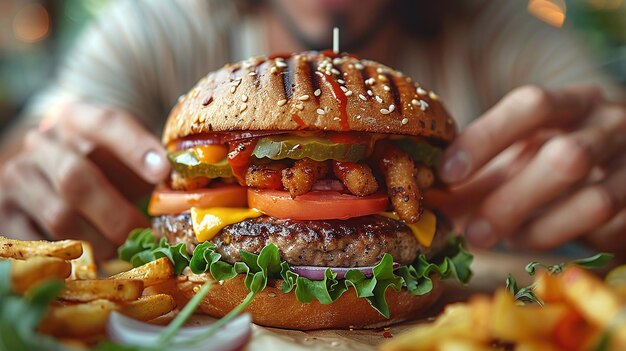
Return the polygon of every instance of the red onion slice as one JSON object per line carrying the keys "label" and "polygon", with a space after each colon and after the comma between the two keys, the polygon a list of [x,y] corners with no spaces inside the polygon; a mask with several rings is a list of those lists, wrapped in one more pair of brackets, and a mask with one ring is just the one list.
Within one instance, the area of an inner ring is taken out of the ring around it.
{"label": "red onion slice", "polygon": [[319,180],[313,184],[312,190],[315,191],[330,191],[343,192],[347,190],[347,189],[341,181],[334,179],[322,179],[324,180]]}
{"label": "red onion slice", "polygon": [[[290,270],[299,275],[305,278],[312,280],[324,280],[324,273],[328,267],[333,272],[337,274],[337,279],[341,279],[345,278],[347,271],[352,270],[357,270],[363,273],[367,277],[371,277],[373,274],[373,270],[374,266],[360,267],[329,267],[307,266],[291,266]],[[399,263],[393,262],[393,269],[400,267]]]}
{"label": "red onion slice", "polygon": [[[176,345],[176,351],[205,351],[210,344],[210,349],[216,351],[236,351],[244,349],[252,334],[252,318],[248,313],[237,317],[231,321],[202,341],[188,345]],[[117,312],[112,312],[109,317],[107,325],[107,335],[112,341],[120,344],[138,346],[154,346],[159,338],[165,327],[141,322],[125,316]],[[185,327],[180,329],[172,339],[173,343],[183,342],[205,332],[211,325],[202,325],[204,326]]]}

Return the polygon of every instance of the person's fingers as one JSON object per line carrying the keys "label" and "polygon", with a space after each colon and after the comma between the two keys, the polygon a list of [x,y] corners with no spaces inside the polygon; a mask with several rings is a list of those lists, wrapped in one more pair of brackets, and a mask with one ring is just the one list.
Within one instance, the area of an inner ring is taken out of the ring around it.
{"label": "person's fingers", "polygon": [[29,155],[20,155],[11,160],[7,168],[7,175],[11,178],[9,191],[14,202],[21,208],[22,212],[38,224],[41,229],[47,233],[46,239],[62,240],[67,239],[79,239],[88,241],[98,248],[103,257],[110,256],[114,251],[115,247],[107,240],[98,234],[96,230],[71,208],[56,194],[49,183],[32,162],[26,157]]}
{"label": "person's fingers", "polygon": [[29,219],[10,198],[5,194],[0,194],[0,235],[21,240],[40,240],[44,238],[41,234]]}
{"label": "person's fingers", "polygon": [[486,196],[526,166],[533,158],[545,139],[534,139],[516,143],[504,151],[485,166],[468,181],[444,190],[435,188],[430,190],[425,193],[425,202],[429,208],[436,208],[444,211],[449,217],[454,218],[457,223],[460,216],[466,217],[472,214],[468,209],[474,208],[476,204],[482,202]]}
{"label": "person's fingers", "polygon": [[571,125],[577,123],[584,118],[601,98],[601,94],[598,89],[590,87],[579,87],[571,88],[557,92],[551,92],[535,86],[526,86],[512,91],[497,104],[474,122],[461,134],[445,152],[439,171],[442,180],[449,183],[456,183],[465,180],[495,156],[515,142],[529,136],[540,129]]}
{"label": "person's fingers", "polygon": [[613,252],[622,256],[622,258],[626,258],[626,209],[623,209],[603,226],[585,236],[584,241],[599,251]]}
{"label": "person's fingers", "polygon": [[165,151],[158,139],[143,127],[136,119],[124,112],[102,108],[82,103],[73,103],[68,105],[59,113],[58,124],[61,128],[78,134],[84,139],[107,148],[145,180],[154,184],[164,179],[169,174],[169,164],[165,155]]}
{"label": "person's fingers", "polygon": [[468,225],[466,233],[470,241],[479,246],[488,247],[494,244],[505,236],[514,231],[527,219],[533,210],[553,200],[580,181],[587,178],[594,165],[604,160],[626,146],[625,139],[619,137],[626,128],[626,117],[619,114],[605,114],[605,121],[601,124],[594,124],[570,134],[555,137],[545,144],[530,164],[515,176],[493,192],[484,202],[473,219]]}
{"label": "person's fingers", "polygon": [[114,188],[98,168],[72,150],[37,132],[32,132],[27,135],[26,142],[29,152],[33,160],[51,183],[54,189],[69,207],[78,211],[110,240],[119,244],[123,242],[128,232],[133,228],[147,225],[147,219]]}
{"label": "person's fingers", "polygon": [[[549,249],[602,227],[626,207],[626,164],[608,176],[604,181],[584,187],[567,198],[562,200],[546,211],[544,215],[534,220],[522,229],[522,235],[516,237],[516,244],[535,249]],[[612,233],[621,225],[617,222],[606,229],[607,233]],[[626,233],[622,230],[622,236]]]}

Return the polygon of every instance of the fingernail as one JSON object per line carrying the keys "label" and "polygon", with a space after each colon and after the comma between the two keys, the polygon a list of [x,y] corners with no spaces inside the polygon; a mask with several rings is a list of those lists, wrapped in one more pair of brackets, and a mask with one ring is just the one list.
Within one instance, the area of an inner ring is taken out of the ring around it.
{"label": "fingernail", "polygon": [[444,164],[442,168],[441,178],[446,182],[451,183],[458,182],[463,180],[469,175],[470,169],[470,160],[468,155],[463,151],[455,151],[452,155],[448,157]]}
{"label": "fingernail", "polygon": [[473,245],[486,248],[493,246],[496,243],[497,239],[493,231],[491,224],[485,220],[481,219],[477,219],[470,222],[467,227],[466,231],[466,235],[469,240]]}
{"label": "fingernail", "polygon": [[165,175],[164,173],[168,171],[167,162],[164,156],[158,152],[153,150],[149,150],[145,155],[144,158],[144,165],[147,170],[154,180],[158,181],[162,179]]}

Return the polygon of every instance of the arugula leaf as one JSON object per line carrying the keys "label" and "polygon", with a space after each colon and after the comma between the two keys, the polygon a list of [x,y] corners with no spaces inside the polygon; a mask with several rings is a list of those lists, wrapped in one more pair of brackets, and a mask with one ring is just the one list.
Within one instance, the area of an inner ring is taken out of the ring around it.
{"label": "arugula leaf", "polygon": [[[538,268],[543,268],[547,270],[549,274],[560,274],[566,265],[577,265],[588,269],[604,267],[614,256],[613,254],[605,253],[599,253],[595,255],[587,258],[576,259],[565,263],[561,263],[553,265],[548,265],[535,261],[529,263],[525,266],[525,270],[531,277],[535,274]],[[506,280],[506,287],[516,300],[522,303],[537,303],[543,307],[544,302],[534,293],[532,285],[526,287],[518,288],[515,278],[510,273]]]}
{"label": "arugula leaf", "polygon": [[437,275],[442,279],[455,279],[464,284],[468,282],[472,274],[470,268],[473,257],[464,249],[462,239],[453,236],[442,254],[429,261],[423,254],[411,265],[400,267],[394,270],[392,256],[386,254],[374,268],[372,277],[367,277],[356,269],[349,270],[344,279],[337,279],[337,274],[327,269],[322,280],[316,281],[300,276],[289,269],[289,264],[281,260],[278,248],[273,243],[266,246],[257,254],[240,250],[241,261],[234,264],[222,261],[222,255],[216,252],[217,246],[211,242],[203,242],[196,247],[191,257],[183,254],[175,255],[167,254],[180,251],[179,244],[171,247],[162,238],[157,245],[150,229],[133,231],[124,245],[119,250],[120,258],[129,261],[135,265],[144,264],[159,257],[168,257],[177,266],[183,267],[188,265],[193,273],[198,274],[209,272],[216,281],[232,279],[239,274],[245,274],[245,287],[254,294],[266,288],[268,278],[282,278],[281,292],[287,293],[295,289],[296,298],[300,301],[307,303],[315,299],[324,304],[329,304],[335,301],[352,286],[358,297],[367,299],[371,306],[384,316],[389,318],[389,308],[385,298],[385,292],[390,287],[397,291],[404,287],[413,295],[425,295],[433,289],[432,275]]}

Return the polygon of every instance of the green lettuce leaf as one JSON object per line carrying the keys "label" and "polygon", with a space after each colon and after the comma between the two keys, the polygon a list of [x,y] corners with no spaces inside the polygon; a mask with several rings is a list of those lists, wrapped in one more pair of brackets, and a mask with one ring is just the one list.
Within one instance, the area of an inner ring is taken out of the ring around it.
{"label": "green lettuce leaf", "polygon": [[245,274],[245,285],[248,290],[254,293],[264,290],[269,278],[282,278],[281,292],[288,293],[295,289],[295,296],[300,302],[309,303],[314,299],[323,304],[331,304],[352,287],[358,297],[366,299],[372,307],[385,317],[389,318],[390,312],[385,296],[386,290],[390,288],[399,291],[405,286],[409,293],[417,296],[429,293],[433,288],[432,276],[436,275],[441,279],[454,279],[464,284],[468,282],[472,274],[470,268],[473,257],[464,248],[460,238],[454,236],[438,256],[428,260],[423,254],[412,264],[394,269],[392,256],[386,253],[381,260],[373,269],[373,276],[367,277],[357,269],[348,270],[344,279],[337,279],[337,275],[329,267],[324,273],[324,279],[317,281],[300,276],[291,270],[289,264],[281,260],[278,248],[273,244],[266,245],[258,254],[240,251],[241,261],[231,264],[222,260],[222,255],[216,252],[216,246],[211,242],[204,242],[196,247],[190,258],[182,244],[170,246],[163,238],[157,242],[154,238],[150,229],[133,231],[124,245],[119,250],[120,258],[137,266],[161,257],[168,257],[177,268],[177,273],[181,272],[188,265],[194,274],[208,273],[217,281],[229,280],[240,274]]}

